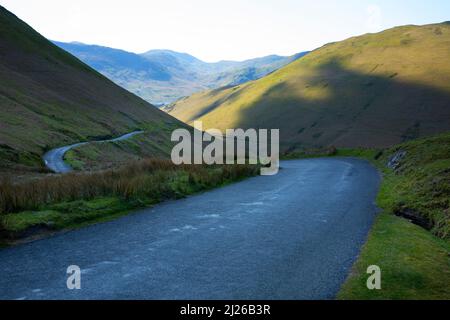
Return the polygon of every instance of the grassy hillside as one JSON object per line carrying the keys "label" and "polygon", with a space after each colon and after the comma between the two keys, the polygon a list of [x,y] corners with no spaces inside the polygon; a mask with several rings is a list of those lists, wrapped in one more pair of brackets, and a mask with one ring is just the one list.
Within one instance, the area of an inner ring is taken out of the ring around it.
{"label": "grassy hillside", "polygon": [[171,134],[171,128],[166,126],[156,127],[150,130],[141,135],[137,135],[128,140],[106,143],[92,143],[74,148],[65,154],[65,161],[70,164],[73,169],[87,171],[108,169],[121,166],[134,161],[146,158],[168,158],[171,152],[173,145],[169,138]]}
{"label": "grassy hillside", "polygon": [[[414,220],[440,237],[450,239],[450,134],[446,133],[438,136],[413,141],[402,144],[390,149],[382,155],[378,161],[386,164],[394,155],[401,156],[393,169],[387,169],[384,177],[385,181],[379,196],[379,205],[389,212]],[[425,219],[416,219],[421,216]]]}
{"label": "grassy hillside", "polygon": [[[41,155],[49,148],[94,138],[115,136],[138,129],[151,130],[156,127],[172,128],[180,125],[179,121],[158,110],[151,105],[118,86],[83,63],[45,39],[25,23],[0,6],[0,155],[1,171],[9,171],[14,168],[42,168]],[[156,131],[149,139],[169,139],[164,131]]]}
{"label": "grassy hillside", "polygon": [[398,27],[376,34],[369,34],[326,45],[298,60],[259,80],[237,86],[202,92],[180,100],[165,110],[174,116],[189,123],[197,119],[202,120],[205,128],[280,128],[282,147],[287,150],[333,145],[340,147],[384,147],[412,139],[450,130],[450,22],[435,25]]}

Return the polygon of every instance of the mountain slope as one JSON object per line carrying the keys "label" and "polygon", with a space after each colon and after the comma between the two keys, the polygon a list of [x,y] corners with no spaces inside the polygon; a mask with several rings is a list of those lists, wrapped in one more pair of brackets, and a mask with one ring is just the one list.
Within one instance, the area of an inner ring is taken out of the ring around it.
{"label": "mountain slope", "polygon": [[[93,68],[102,72],[111,77],[119,78],[120,76],[125,78],[129,76],[133,73],[136,73],[136,76],[142,79],[148,78],[148,79],[161,81],[170,80],[171,76],[163,64],[156,61],[154,62],[140,55],[117,49],[113,49],[106,47],[94,45],[87,45],[80,43],[64,43],[55,41],[54,43],[65,50],[69,52]],[[127,72],[121,75],[116,73],[120,70]]]}
{"label": "mountain slope", "polygon": [[414,138],[450,130],[450,23],[432,25],[398,27],[376,34],[368,34],[325,46],[259,80],[237,86],[202,92],[180,100],[165,109],[172,115],[189,123],[197,119],[202,120],[205,128],[217,128],[222,129],[239,127],[280,128],[281,141],[283,149],[291,149],[316,146],[335,145],[341,147],[383,147]]}
{"label": "mountain slope", "polygon": [[174,56],[166,51],[150,53],[146,53],[141,55],[116,49],[94,45],[88,45],[80,43],[71,43],[53,42],[58,46],[72,54],[88,65],[107,77],[117,84],[150,102],[157,103],[163,103],[179,97],[189,95],[193,92],[207,89],[208,87],[199,82],[195,74],[185,69],[184,65],[185,59],[181,59],[178,55]]}
{"label": "mountain slope", "polygon": [[87,64],[125,88],[150,102],[159,104],[171,102],[181,97],[190,95],[195,92],[227,85],[234,85],[259,78],[306,54],[302,53],[290,57],[270,56],[248,60],[240,62],[234,61],[222,61],[215,63],[206,63],[188,54],[176,52],[169,50],[153,50],[140,54],[132,53],[117,49],[79,43],[73,43],[53,42],[60,47],[74,55]]}
{"label": "mountain slope", "polygon": [[0,152],[1,166],[7,169],[18,164],[33,166],[42,165],[40,157],[49,148],[99,137],[115,136],[140,128],[147,130],[159,129],[151,139],[166,139],[164,131],[179,125],[181,123],[153,107],[149,104],[113,83],[80,61],[47,40],[4,8],[0,7]]}

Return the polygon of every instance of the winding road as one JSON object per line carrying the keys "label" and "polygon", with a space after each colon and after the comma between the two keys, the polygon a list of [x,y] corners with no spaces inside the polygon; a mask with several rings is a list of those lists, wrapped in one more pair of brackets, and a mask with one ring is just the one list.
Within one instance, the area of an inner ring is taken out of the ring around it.
{"label": "winding road", "polygon": [[[366,238],[377,212],[374,202],[380,178],[378,172],[368,163],[357,159],[331,158],[327,159],[295,160],[283,162],[279,175],[254,177],[241,182],[183,199],[164,203],[134,213],[110,222],[94,225],[23,245],[0,250],[0,299],[333,299],[344,281]],[[66,270],[69,265],[78,265],[81,269],[81,290],[69,290],[66,286],[67,277]]]}
{"label": "winding road", "polygon": [[129,133],[113,139],[103,140],[99,140],[88,142],[83,142],[61,147],[53,149],[44,154],[43,159],[46,166],[51,170],[56,173],[67,173],[73,170],[69,164],[64,161],[64,156],[66,152],[73,148],[90,143],[114,142],[126,140],[136,135],[143,133],[143,131],[135,131],[130,133]]}

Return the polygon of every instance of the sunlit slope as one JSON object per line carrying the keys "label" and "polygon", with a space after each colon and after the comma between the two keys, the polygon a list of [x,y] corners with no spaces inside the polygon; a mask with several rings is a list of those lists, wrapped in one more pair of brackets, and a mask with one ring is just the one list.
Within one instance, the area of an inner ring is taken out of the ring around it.
{"label": "sunlit slope", "polygon": [[151,129],[155,138],[165,129],[179,125],[177,120],[158,110],[146,102],[116,85],[74,57],[52,44],[26,24],[2,7],[0,8],[0,167],[18,164],[39,166],[41,155],[50,148],[75,142],[105,136],[114,136],[138,129]]}
{"label": "sunlit slope", "polygon": [[202,120],[205,128],[280,128],[282,144],[285,149],[329,145],[344,147],[369,146],[386,146],[413,138],[450,130],[450,23],[432,25],[399,27],[376,34],[369,34],[326,45],[281,69],[261,79],[239,86],[200,93],[179,101],[166,109],[172,115],[189,123],[197,119]]}

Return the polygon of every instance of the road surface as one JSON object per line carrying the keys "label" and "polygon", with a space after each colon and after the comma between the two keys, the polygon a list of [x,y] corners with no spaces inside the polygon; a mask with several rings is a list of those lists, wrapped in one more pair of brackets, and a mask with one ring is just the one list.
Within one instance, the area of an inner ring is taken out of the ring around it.
{"label": "road surface", "polygon": [[[379,183],[379,173],[366,162],[355,159],[335,158],[287,161],[282,163],[282,169],[277,176],[260,176],[184,199],[163,203],[110,222],[95,225],[15,247],[0,250],[0,299],[333,299],[344,281],[366,238],[377,211],[374,201]],[[69,290],[66,285],[67,277],[66,273],[68,265],[78,265],[81,269],[81,290]]]}
{"label": "road surface", "polygon": [[[45,165],[51,170],[56,173],[64,173],[71,172],[72,168],[64,160],[64,156],[66,152],[73,148],[89,143],[91,142],[81,142],[83,143],[78,143],[53,149],[45,153],[43,157]],[[104,142],[111,142],[122,141],[130,138],[138,134],[144,133],[142,131],[136,131],[121,136],[113,139],[93,141],[91,141],[97,143]]]}

